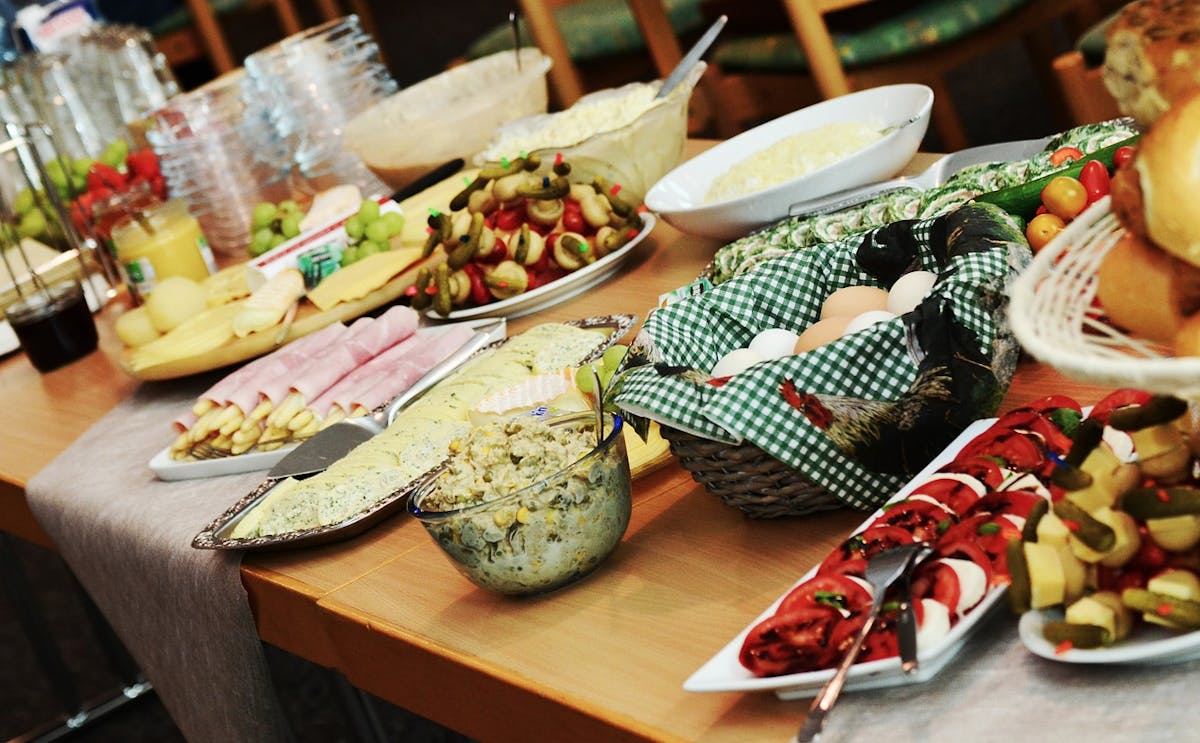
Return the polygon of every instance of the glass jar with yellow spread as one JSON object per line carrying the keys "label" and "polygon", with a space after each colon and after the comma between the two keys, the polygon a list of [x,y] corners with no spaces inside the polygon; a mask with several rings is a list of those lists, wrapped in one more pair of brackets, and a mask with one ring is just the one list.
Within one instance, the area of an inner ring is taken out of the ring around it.
{"label": "glass jar with yellow spread", "polygon": [[162,279],[172,276],[182,276],[200,281],[216,271],[216,267],[212,252],[197,220],[189,214],[183,201],[172,200],[137,212],[119,220],[112,228],[112,240],[132,293],[138,298],[146,297]]}

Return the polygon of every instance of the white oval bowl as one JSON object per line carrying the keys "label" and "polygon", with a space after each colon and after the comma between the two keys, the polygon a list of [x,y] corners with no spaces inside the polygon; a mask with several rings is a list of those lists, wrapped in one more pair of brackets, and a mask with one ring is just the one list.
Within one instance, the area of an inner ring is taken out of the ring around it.
{"label": "white oval bowl", "polygon": [[[675,168],[652,187],[645,198],[646,206],[676,228],[690,234],[729,241],[788,216],[790,207],[796,203],[892,177],[901,171],[916,152],[927,130],[934,96],[931,88],[917,84],[901,84],[872,88],[814,104],[760,125],[717,145]],[[772,187],[740,197],[704,203],[714,180],[742,161],[787,137],[827,125],[846,121],[881,122],[884,127],[897,126],[891,133],[837,162]]]}

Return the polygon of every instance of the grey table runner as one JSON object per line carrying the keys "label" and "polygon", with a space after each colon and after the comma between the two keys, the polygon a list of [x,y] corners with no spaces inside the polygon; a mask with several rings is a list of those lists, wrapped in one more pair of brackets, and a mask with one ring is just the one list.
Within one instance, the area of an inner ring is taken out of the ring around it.
{"label": "grey table runner", "polygon": [[178,482],[159,482],[146,463],[172,440],[170,421],[212,382],[203,378],[183,383],[145,385],[98,422],[31,480],[26,491],[33,513],[153,684],[176,724],[190,741],[284,741],[285,728],[240,575],[241,553],[193,550],[191,538],[213,518],[262,481],[263,472]]}

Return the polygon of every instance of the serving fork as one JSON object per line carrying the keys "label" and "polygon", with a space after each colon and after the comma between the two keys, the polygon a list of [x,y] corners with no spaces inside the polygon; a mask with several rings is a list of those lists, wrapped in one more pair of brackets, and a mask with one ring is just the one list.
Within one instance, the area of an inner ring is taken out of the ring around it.
{"label": "serving fork", "polygon": [[836,671],[814,700],[795,739],[801,743],[808,743],[815,740],[823,728],[826,717],[839,697],[850,669],[857,657],[868,634],[875,625],[889,587],[904,576],[933,552],[932,546],[923,541],[887,550],[869,558],[864,577],[874,590],[872,605],[860,630]]}

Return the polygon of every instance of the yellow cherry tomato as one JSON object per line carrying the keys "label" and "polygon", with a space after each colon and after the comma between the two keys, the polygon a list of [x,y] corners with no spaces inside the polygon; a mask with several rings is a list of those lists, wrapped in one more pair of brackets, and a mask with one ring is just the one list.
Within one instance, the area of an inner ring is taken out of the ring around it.
{"label": "yellow cherry tomato", "polygon": [[1060,217],[1051,213],[1044,213],[1034,217],[1027,225],[1026,236],[1032,250],[1036,253],[1065,228],[1065,221]]}
{"label": "yellow cherry tomato", "polygon": [[1048,211],[1064,220],[1070,220],[1077,216],[1087,205],[1087,190],[1078,179],[1067,176],[1058,176],[1050,181],[1043,189],[1041,193],[1041,200]]}

